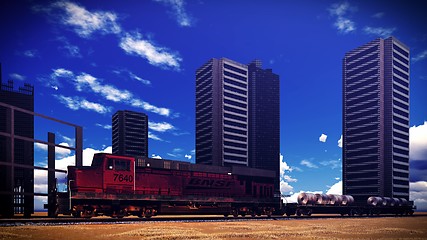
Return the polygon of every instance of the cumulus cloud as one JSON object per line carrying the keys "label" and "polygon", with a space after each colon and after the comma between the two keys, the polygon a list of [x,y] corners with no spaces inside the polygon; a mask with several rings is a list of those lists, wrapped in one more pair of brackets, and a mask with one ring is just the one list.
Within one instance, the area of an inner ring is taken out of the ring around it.
{"label": "cumulus cloud", "polygon": [[63,104],[68,108],[72,110],[77,110],[82,109],[90,111],[94,111],[101,114],[105,114],[111,111],[111,107],[107,107],[102,105],[102,104],[91,102],[83,98],[79,97],[68,97],[61,95],[52,95],[55,97]]}
{"label": "cumulus cloud", "polygon": [[[62,158],[68,156],[71,152],[71,150],[66,148],[59,147],[55,147],[56,158],[57,157]],[[48,145],[46,144],[36,142],[34,145],[35,150],[48,151]],[[70,146],[68,143],[64,142],[57,144],[59,145],[67,147],[71,147]]]}
{"label": "cumulus cloud", "polygon": [[319,141],[322,142],[326,142],[327,139],[327,135],[326,135],[322,133],[320,137],[319,136]]}
{"label": "cumulus cloud", "polygon": [[300,163],[300,164],[309,168],[318,168],[318,167],[317,165],[313,163],[308,160],[302,160]]}
{"label": "cumulus cloud", "polygon": [[89,38],[92,34],[97,32],[103,34],[109,34],[107,33],[117,34],[121,32],[121,28],[117,21],[117,16],[114,12],[94,11],[93,12],[89,11],[85,8],[75,3],[67,1],[60,1],[53,3],[47,7],[42,7],[38,6],[34,7],[34,10],[46,13],[59,19],[59,22],[67,26],[69,26],[73,29],[75,33],[84,38]]}
{"label": "cumulus cloud", "polygon": [[163,158],[159,155],[153,154],[152,153],[151,158],[156,159],[161,159]]}
{"label": "cumulus cloud", "polygon": [[326,194],[335,194],[342,195],[342,184],[343,186],[342,181],[340,181],[336,183],[329,188],[330,189],[326,191]]}
{"label": "cumulus cloud", "polygon": [[375,27],[371,27],[367,26],[363,28],[364,33],[369,35],[378,36],[384,38],[391,36],[396,30],[396,28],[391,28]]}
{"label": "cumulus cloud", "polygon": [[426,58],[427,56],[427,50],[423,50],[425,51],[419,53],[415,56],[411,58],[412,62],[414,63],[422,60]]}
{"label": "cumulus cloud", "polygon": [[176,20],[180,26],[185,27],[189,27],[192,25],[192,21],[185,9],[185,1],[183,0],[155,0],[156,2],[160,2],[167,6],[171,8],[173,14],[176,18]]}
{"label": "cumulus cloud", "polygon": [[410,200],[413,200],[415,205],[416,205],[418,210],[427,210],[427,181],[420,181],[416,182],[411,182],[410,185]]}
{"label": "cumulus cloud", "polygon": [[346,1],[342,2],[333,4],[328,10],[331,16],[337,17],[334,23],[334,25],[338,30],[341,33],[346,34],[352,32],[356,30],[356,25],[348,16],[347,18],[347,13],[352,12],[356,10],[356,8],[352,6]]}
{"label": "cumulus cloud", "polygon": [[337,143],[338,143],[338,147],[342,148],[342,140],[343,142],[342,138],[342,134],[341,136]]}
{"label": "cumulus cloud", "polygon": [[423,160],[427,161],[427,121],[425,121],[422,125],[410,127],[409,131],[410,153],[410,159],[413,160]]}
{"label": "cumulus cloud", "polygon": [[175,128],[175,127],[169,123],[165,122],[160,122],[158,123],[149,121],[148,126],[149,129],[155,131],[160,132],[164,132],[172,130],[176,129]]}
{"label": "cumulus cloud", "polygon": [[183,156],[189,160],[193,159],[192,158],[192,155],[185,154],[187,155]]}
{"label": "cumulus cloud", "polygon": [[292,172],[294,170],[286,163],[288,162],[284,161],[284,157],[280,152],[280,188],[281,194],[285,194],[289,193],[293,191],[293,185],[292,187],[289,183],[293,182],[297,182],[297,180],[296,178],[292,178],[288,173]]}
{"label": "cumulus cloud", "polygon": [[24,81],[26,78],[25,76],[17,73],[11,73],[10,75],[9,73],[9,77],[14,80]]}
{"label": "cumulus cloud", "polygon": [[176,53],[172,53],[167,49],[163,47],[156,46],[148,40],[142,39],[142,35],[139,33],[132,34],[128,33],[121,38],[119,46],[128,54],[132,55],[136,55],[148,60],[151,65],[178,70],[180,69],[180,62],[183,60]]}

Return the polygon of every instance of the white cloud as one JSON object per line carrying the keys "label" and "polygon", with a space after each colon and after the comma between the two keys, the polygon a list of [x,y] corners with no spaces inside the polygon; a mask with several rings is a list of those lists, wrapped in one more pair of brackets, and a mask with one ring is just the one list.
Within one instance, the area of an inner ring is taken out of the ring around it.
{"label": "white cloud", "polygon": [[161,159],[163,158],[159,155],[153,154],[152,153],[151,158],[156,159]]}
{"label": "white cloud", "polygon": [[95,32],[99,32],[105,34],[110,33],[117,34],[121,32],[121,28],[117,22],[117,15],[112,12],[107,12],[99,11],[91,12],[87,10],[83,7],[71,2],[65,1],[59,1],[51,5],[51,9],[44,9],[48,12],[52,12],[53,8],[62,10],[66,13],[61,15],[61,22],[65,25],[71,26],[78,35],[85,38],[89,37]]}
{"label": "white cloud", "polygon": [[334,160],[324,161],[320,162],[321,165],[325,166],[329,166],[333,169],[342,167],[341,166],[341,163],[339,159],[338,160]]}
{"label": "white cloud", "polygon": [[425,121],[424,124],[417,126],[410,127],[409,131],[410,153],[410,160],[427,160],[427,121]]}
{"label": "white cloud", "polygon": [[160,132],[164,132],[168,131],[176,129],[175,128],[175,127],[169,123],[165,122],[156,123],[154,122],[149,122],[148,125],[149,129],[153,130],[154,131]]}
{"label": "white cloud", "polygon": [[427,210],[427,181],[420,181],[416,182],[411,182],[410,185],[410,200],[413,200],[415,205],[416,205],[418,210]]}
{"label": "white cloud", "polygon": [[52,78],[70,78],[74,76],[74,73],[71,71],[63,68],[60,68],[56,69],[52,69],[53,73],[51,75]]}
{"label": "white cloud", "polygon": [[192,156],[192,155],[185,154],[187,155],[183,156],[189,160],[191,160]]}
{"label": "white cloud", "polygon": [[165,141],[159,137],[151,132],[148,132],[148,138],[153,140],[160,141]]}
{"label": "white cloud", "polygon": [[340,177],[336,177],[335,180],[338,180],[336,181],[340,180]]}
{"label": "white cloud", "polygon": [[61,95],[52,95],[55,97],[62,103],[68,107],[69,109],[76,110],[82,109],[90,111],[94,111],[98,113],[103,114],[107,113],[111,111],[111,107],[106,107],[98,103],[91,102],[86,100],[86,99],[78,97],[68,97]]}
{"label": "white cloud", "polygon": [[282,194],[285,194],[290,192],[293,191],[293,187],[291,185],[290,186],[288,182],[282,181],[280,183],[280,190]]}
{"label": "white cloud", "polygon": [[378,18],[378,19],[382,18],[385,14],[384,12],[377,12],[379,13],[375,13],[375,14],[371,16],[374,18]]}
{"label": "white cloud", "polygon": [[148,79],[144,79],[138,76],[131,72],[129,72],[129,76],[133,79],[134,79],[146,85],[151,85],[151,81],[147,80]]}
{"label": "white cloud", "polygon": [[[78,75],[74,78],[75,74],[71,71],[61,68],[59,69],[55,69],[51,76],[54,80],[58,77],[71,78],[74,82],[77,91],[91,91],[98,94],[102,96],[106,99],[110,101],[117,102],[121,102],[130,105],[134,107],[142,108],[147,111],[153,112],[165,116],[169,116],[172,110],[165,108],[157,107],[146,102],[134,96],[134,94],[127,90],[121,90],[112,85],[102,84],[102,81],[95,77],[91,75],[86,73],[82,73]],[[64,101],[73,103],[69,98]],[[68,104],[67,105],[73,106],[76,104]]]}
{"label": "white cloud", "polygon": [[191,19],[185,10],[184,5],[185,5],[185,1],[183,0],[155,0],[156,2],[160,2],[172,8],[174,14],[179,25],[183,27],[189,27],[193,24],[192,23]]}
{"label": "white cloud", "polygon": [[298,180],[294,178],[290,177],[292,176],[287,175],[283,175],[283,179],[287,182],[297,182]]}
{"label": "white cloud", "polygon": [[413,59],[411,59],[414,63],[422,60],[426,58],[427,56],[427,50],[424,50],[424,51],[418,54],[414,57],[411,58]]}
{"label": "white cloud", "polygon": [[105,125],[97,123],[95,125],[102,128],[107,129],[112,129],[112,126],[107,124]]}
{"label": "white cloud", "polygon": [[356,8],[352,6],[346,1],[342,2],[333,4],[328,10],[331,16],[337,17],[335,22],[334,25],[339,31],[340,32],[344,34],[349,33],[355,30],[356,30],[356,28],[355,24],[351,19],[346,16],[348,12],[352,12],[356,11]]}
{"label": "white cloud", "polygon": [[[68,156],[71,152],[71,150],[66,148],[56,147],[55,148],[56,157],[62,158]],[[48,145],[46,144],[36,142],[34,145],[35,149],[36,150],[47,151],[48,149]],[[67,147],[71,147],[70,146],[68,143],[64,142],[57,144],[59,145]]]}
{"label": "white cloud", "polygon": [[58,37],[57,40],[61,42],[61,46],[58,47],[58,49],[63,51],[67,57],[72,57],[81,58],[82,56],[80,53],[80,49],[78,46],[74,45],[73,45],[64,37]]}
{"label": "white cloud", "polygon": [[133,55],[137,55],[148,60],[151,65],[168,68],[172,68],[178,70],[180,69],[180,62],[183,60],[176,54],[170,53],[168,49],[161,47],[156,46],[148,40],[143,40],[141,34],[137,33],[133,35],[128,33],[120,40],[120,47],[127,53]]}
{"label": "white cloud", "polygon": [[396,31],[396,28],[389,28],[375,27],[371,27],[367,26],[363,28],[364,33],[365,33],[369,35],[379,36],[383,38],[385,38],[391,36],[394,31]]}
{"label": "white cloud", "polygon": [[355,30],[356,30],[356,28],[355,23],[351,20],[347,18],[342,17],[338,17],[334,25],[340,31],[338,32],[345,33],[343,34],[349,33]]}
{"label": "white cloud", "polygon": [[320,137],[319,136],[319,141],[322,142],[326,142],[327,139],[327,135],[326,135],[322,133]]}
{"label": "white cloud", "polygon": [[30,58],[34,58],[39,56],[38,50],[34,49],[30,49],[32,50],[27,50],[23,52],[23,55]]}
{"label": "white cloud", "polygon": [[17,73],[11,73],[10,75],[9,73],[9,77],[14,80],[24,81],[26,78],[25,76]]}
{"label": "white cloud", "polygon": [[340,181],[331,186],[329,190],[327,190],[326,194],[335,194],[342,195],[342,181]]}
{"label": "white cloud", "polygon": [[342,140],[343,142],[342,138],[342,134],[341,136],[337,143],[338,143],[338,147],[342,148]]}
{"label": "white cloud", "polygon": [[318,168],[318,166],[307,160],[302,160],[300,163],[300,164],[309,168]]}

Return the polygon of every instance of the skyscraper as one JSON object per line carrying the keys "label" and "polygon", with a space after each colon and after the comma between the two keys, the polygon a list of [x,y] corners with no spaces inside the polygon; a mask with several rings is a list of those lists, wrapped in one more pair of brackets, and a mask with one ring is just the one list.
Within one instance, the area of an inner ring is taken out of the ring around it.
{"label": "skyscraper", "polygon": [[[26,216],[30,216],[34,211],[34,172],[32,168],[34,167],[34,142],[17,138],[21,137],[34,139],[34,116],[20,111],[4,107],[0,107],[0,132],[7,134],[14,137],[13,144],[11,138],[4,135],[0,135],[0,207],[0,215],[7,216],[11,216],[15,213],[22,213]],[[3,84],[0,78],[0,102],[29,111],[34,111],[34,89],[32,85],[27,84],[14,90],[13,80]],[[27,168],[22,166],[29,166]]]}
{"label": "skyscraper", "polygon": [[205,64],[196,71],[196,163],[200,163],[221,166],[225,166],[233,164],[248,166],[248,70],[248,66],[225,58],[220,59],[212,59]]}
{"label": "skyscraper", "polygon": [[[196,162],[220,166],[240,165],[276,171],[279,180],[280,122],[280,109],[279,76],[273,73],[271,69],[261,69],[261,61],[255,61],[247,65],[224,58],[210,60],[196,71]],[[277,190],[279,185],[277,180]]]}
{"label": "skyscraper", "polygon": [[125,110],[126,111],[118,111],[113,115],[112,120],[112,132],[113,154],[133,156],[148,156],[148,118],[146,114],[142,113]]}
{"label": "skyscraper", "polygon": [[249,166],[256,168],[266,169],[276,171],[277,177],[277,181],[276,186],[279,187],[279,175],[280,161],[279,157],[280,153],[280,87],[279,76],[273,73],[271,69],[262,69],[261,61],[257,60],[248,65],[249,79],[249,160]]}
{"label": "skyscraper", "polygon": [[343,64],[343,193],[353,195],[356,201],[365,201],[370,196],[376,196],[409,198],[409,70],[409,48],[394,37],[384,39],[376,39],[345,54]]}

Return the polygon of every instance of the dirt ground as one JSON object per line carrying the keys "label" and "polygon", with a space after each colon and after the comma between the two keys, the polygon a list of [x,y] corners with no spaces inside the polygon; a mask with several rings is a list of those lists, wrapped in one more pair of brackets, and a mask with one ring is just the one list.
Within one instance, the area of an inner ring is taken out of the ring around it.
{"label": "dirt ground", "polygon": [[305,219],[283,220],[240,221],[220,222],[143,222],[131,224],[106,224],[84,225],[38,226],[28,226],[0,227],[0,239],[51,239],[72,240],[124,239],[128,240],[139,239],[236,239],[352,239],[427,239],[427,217],[386,218],[367,218],[353,219],[349,218],[339,219]]}

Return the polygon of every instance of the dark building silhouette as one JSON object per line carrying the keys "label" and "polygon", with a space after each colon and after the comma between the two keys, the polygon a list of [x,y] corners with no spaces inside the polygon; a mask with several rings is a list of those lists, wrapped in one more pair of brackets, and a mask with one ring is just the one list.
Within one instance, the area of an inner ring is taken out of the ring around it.
{"label": "dark building silhouette", "polygon": [[118,111],[113,115],[112,120],[112,134],[113,154],[125,155],[132,156],[148,156],[148,118],[146,114],[142,113],[125,110],[126,111]]}
{"label": "dark building silhouette", "polygon": [[210,60],[196,71],[196,163],[220,166],[228,166],[233,165],[246,166],[277,171],[277,190],[279,186],[279,171],[280,165],[279,161],[280,141],[280,110],[279,77],[270,70],[261,69],[261,61],[255,61],[248,65],[243,64],[224,58]]}
{"label": "dark building silhouette", "polygon": [[[13,216],[14,213],[22,213],[26,216],[30,216],[34,211],[34,169],[19,167],[19,165],[24,165],[33,168],[34,164],[34,143],[31,141],[27,141],[17,138],[21,137],[34,138],[34,116],[18,111],[13,111],[9,108],[0,106],[0,133],[11,134],[8,136],[4,135],[0,135],[0,214],[3,216]],[[1,87],[0,90],[0,102],[9,105],[31,111],[34,111],[34,89],[32,85],[26,84],[16,90],[12,81],[3,84],[0,78]],[[12,144],[10,135],[13,135],[15,140]],[[14,151],[10,152],[13,146]],[[11,126],[12,121],[15,123]]]}
{"label": "dark building silhouette", "polygon": [[280,159],[280,89],[279,75],[273,73],[271,69],[262,69],[261,61],[254,61],[248,65],[249,79],[249,127],[248,131],[249,135],[249,166],[256,168],[265,169],[276,171],[277,177],[276,187],[279,189]]}
{"label": "dark building silhouette", "polygon": [[409,84],[410,80],[409,71],[409,48],[394,37],[384,39],[376,39],[345,54],[343,64],[343,193],[353,195],[356,201],[365,201],[370,196],[379,196],[404,198],[408,200],[409,196]]}

